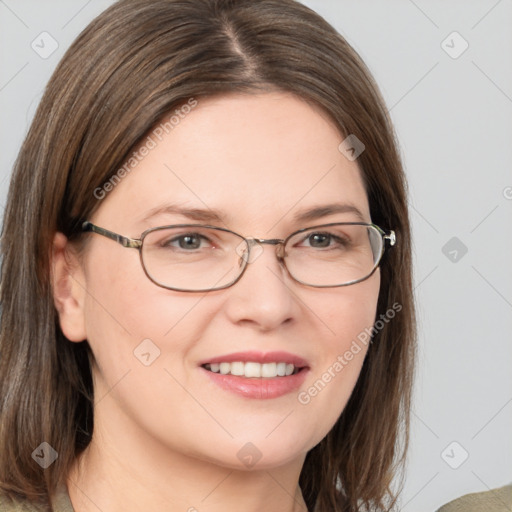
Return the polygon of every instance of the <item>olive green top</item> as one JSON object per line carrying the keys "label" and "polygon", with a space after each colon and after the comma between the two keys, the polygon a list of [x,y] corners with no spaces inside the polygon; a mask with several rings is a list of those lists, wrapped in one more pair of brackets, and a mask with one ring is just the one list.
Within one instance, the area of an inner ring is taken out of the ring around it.
{"label": "olive green top", "polygon": [[[12,500],[1,495],[0,500],[0,512],[42,512],[47,509],[43,506],[30,503],[25,500]],[[54,503],[53,512],[74,512],[74,510],[66,487],[61,487],[55,497]]]}
{"label": "olive green top", "polygon": [[437,512],[507,512],[512,511],[512,483],[500,488],[494,489],[484,492],[468,494],[456,499],[441,507]]}

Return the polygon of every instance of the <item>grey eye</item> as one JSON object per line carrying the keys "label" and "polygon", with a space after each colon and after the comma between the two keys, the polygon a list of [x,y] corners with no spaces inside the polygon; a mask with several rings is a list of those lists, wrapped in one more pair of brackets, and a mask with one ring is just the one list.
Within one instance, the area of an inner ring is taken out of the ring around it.
{"label": "grey eye", "polygon": [[331,244],[332,237],[330,234],[318,233],[313,233],[315,234],[311,234],[308,238],[309,243],[311,247],[327,247]]}

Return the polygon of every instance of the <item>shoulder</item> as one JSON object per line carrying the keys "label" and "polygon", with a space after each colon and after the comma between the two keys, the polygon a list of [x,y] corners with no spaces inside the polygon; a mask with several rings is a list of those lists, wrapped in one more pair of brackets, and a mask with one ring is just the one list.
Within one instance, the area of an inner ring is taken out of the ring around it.
{"label": "shoulder", "polygon": [[[4,494],[0,493],[0,512],[49,512],[50,510],[48,505],[27,500],[21,497],[17,498],[7,496]],[[53,500],[53,512],[74,512],[66,487],[60,487],[56,493]]]}
{"label": "shoulder", "polygon": [[0,494],[0,512],[46,512],[48,508],[43,505],[38,505],[23,499],[19,498],[12,498],[2,494]]}
{"label": "shoulder", "polygon": [[484,492],[468,494],[456,499],[441,507],[437,512],[477,512],[485,510],[487,512],[506,512],[512,510],[512,483],[503,487]]}

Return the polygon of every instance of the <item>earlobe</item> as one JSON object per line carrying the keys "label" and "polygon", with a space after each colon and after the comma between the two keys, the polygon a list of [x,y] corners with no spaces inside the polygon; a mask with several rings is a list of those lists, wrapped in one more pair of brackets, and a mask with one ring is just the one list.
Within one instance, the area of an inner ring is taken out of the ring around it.
{"label": "earlobe", "polygon": [[70,341],[77,342],[83,341],[87,338],[85,324],[84,306],[85,292],[85,282],[82,268],[74,251],[63,233],[56,233],[53,240],[51,255],[51,281],[55,307],[56,307],[62,332]]}

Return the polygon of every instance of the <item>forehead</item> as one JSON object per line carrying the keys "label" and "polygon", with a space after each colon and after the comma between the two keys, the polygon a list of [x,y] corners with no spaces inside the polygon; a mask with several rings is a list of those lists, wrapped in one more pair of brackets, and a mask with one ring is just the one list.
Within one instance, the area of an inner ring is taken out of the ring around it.
{"label": "forehead", "polygon": [[357,161],[350,161],[337,149],[344,138],[325,112],[290,94],[274,92],[262,94],[225,96],[200,99],[193,109],[177,118],[173,126],[150,133],[152,147],[130,172],[109,194],[99,212],[100,217],[116,215],[134,223],[141,223],[148,227],[146,219],[149,212],[167,204],[179,205],[185,208],[214,210],[222,215],[231,228],[273,226],[278,220],[283,226],[294,221],[300,211],[328,204],[338,203],[354,205],[370,220],[366,194]]}

